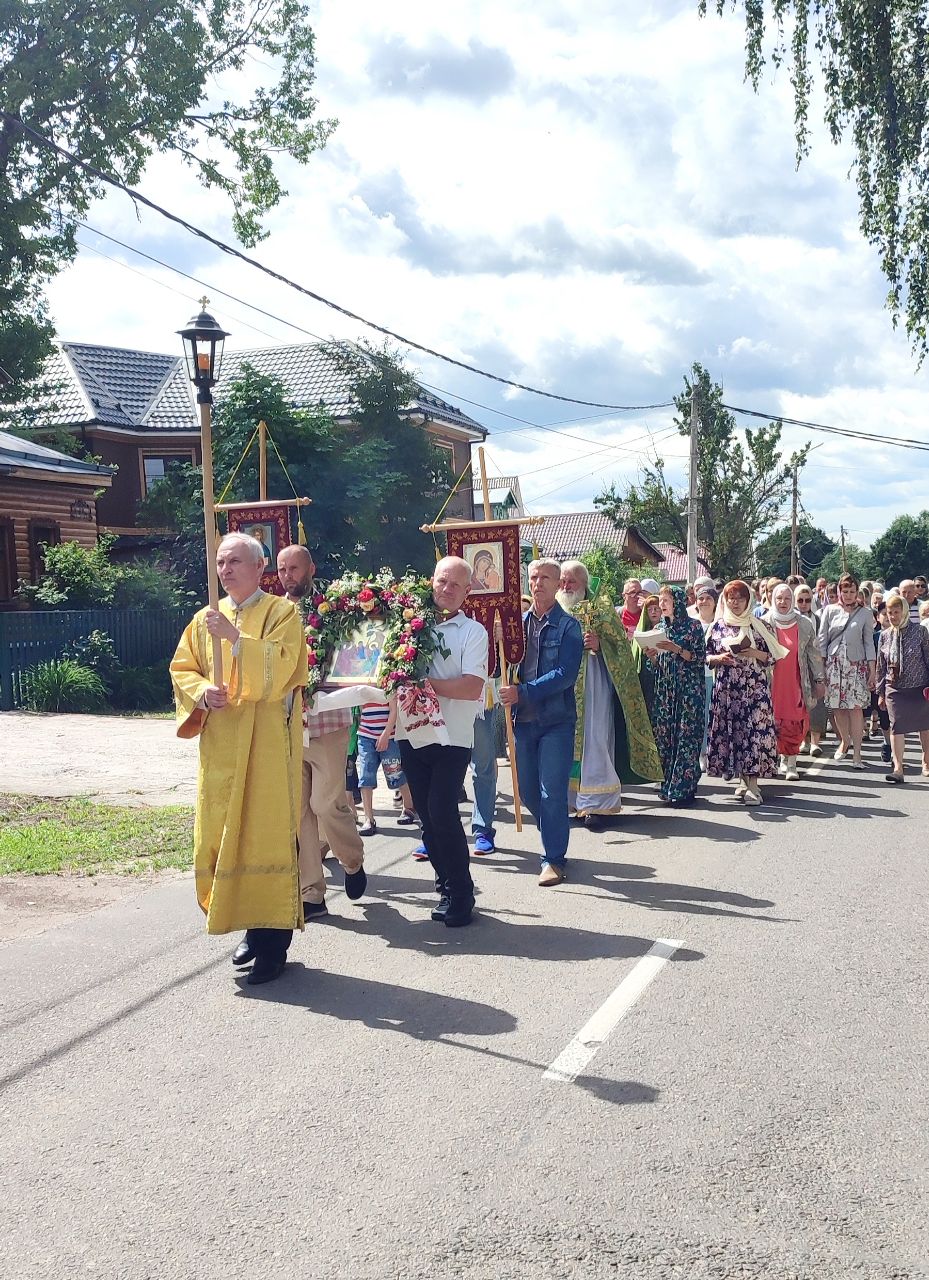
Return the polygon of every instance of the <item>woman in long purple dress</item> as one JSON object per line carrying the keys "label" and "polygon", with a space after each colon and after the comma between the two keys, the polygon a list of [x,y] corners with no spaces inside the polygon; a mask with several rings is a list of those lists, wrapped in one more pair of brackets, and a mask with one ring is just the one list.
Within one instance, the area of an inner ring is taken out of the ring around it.
{"label": "woman in long purple dress", "polygon": [[777,772],[777,740],[768,675],[770,666],[787,652],[769,626],[753,614],[753,593],[745,582],[736,580],[727,584],[722,593],[717,620],[707,635],[706,644],[707,663],[715,672],[707,747],[707,774],[727,779],[739,778],[734,795],[749,805],[759,805],[762,799],[758,779],[775,777]]}

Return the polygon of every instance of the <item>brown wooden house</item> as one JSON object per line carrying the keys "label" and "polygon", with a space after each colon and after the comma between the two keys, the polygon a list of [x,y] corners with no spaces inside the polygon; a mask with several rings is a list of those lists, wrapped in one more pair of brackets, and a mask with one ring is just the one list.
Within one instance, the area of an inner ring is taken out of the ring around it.
{"label": "brown wooden house", "polygon": [[[183,357],[82,343],[63,342],[45,368],[44,379],[50,390],[38,426],[64,427],[82,440],[89,452],[118,469],[111,487],[99,500],[97,514],[100,529],[122,536],[124,550],[156,531],[138,526],[137,511],[140,499],[176,462],[200,463],[199,419]],[[227,350],[215,396],[217,403],[247,362],[260,373],[280,378],[292,406],[306,408],[326,407],[338,424],[351,424],[353,408],[347,381],[319,344],[300,344],[241,351]],[[470,462],[471,443],[483,441],[487,431],[459,409],[420,387],[405,412],[431,435],[438,447],[447,451],[451,473],[457,477]],[[449,507],[448,514],[473,518],[471,487],[462,485]]]}
{"label": "brown wooden house", "polygon": [[43,547],[71,540],[90,548],[97,543],[97,491],[109,489],[113,481],[113,469],[77,459],[0,431],[0,608],[9,608],[20,584],[35,582],[43,571]]}

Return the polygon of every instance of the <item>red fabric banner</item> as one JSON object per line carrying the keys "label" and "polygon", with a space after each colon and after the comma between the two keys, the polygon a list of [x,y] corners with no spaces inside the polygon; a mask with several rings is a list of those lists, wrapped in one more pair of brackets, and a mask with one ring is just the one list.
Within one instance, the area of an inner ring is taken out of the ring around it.
{"label": "red fabric banner", "polygon": [[278,554],[281,549],[292,544],[289,514],[289,508],[270,503],[262,506],[251,506],[241,509],[230,509],[226,512],[229,533],[238,532],[254,536],[262,545],[265,555],[265,568],[260,585],[265,592],[283,596],[284,590],[279,581],[276,568]]}
{"label": "red fabric banner", "polygon": [[493,670],[497,664],[497,653],[493,638],[494,614],[499,613],[503,629],[505,655],[508,662],[515,664],[522,661],[524,654],[524,636],[522,624],[519,523],[504,525],[451,527],[446,530],[448,554],[463,557],[472,568],[471,590],[465,602],[464,611],[487,629],[490,656],[489,669]]}

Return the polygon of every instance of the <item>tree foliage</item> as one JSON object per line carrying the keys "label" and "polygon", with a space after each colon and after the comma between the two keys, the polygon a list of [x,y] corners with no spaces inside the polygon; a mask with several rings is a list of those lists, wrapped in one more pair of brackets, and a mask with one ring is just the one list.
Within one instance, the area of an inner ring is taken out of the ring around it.
{"label": "tree foliage", "polygon": [[[302,509],[308,541],[322,578],[330,578],[349,568],[372,573],[386,563],[399,574],[409,568],[426,572],[434,562],[432,543],[419,530],[434,515],[451,481],[447,464],[424,428],[405,411],[417,385],[388,349],[354,348],[329,343],[327,352],[349,380],[353,422],[337,424],[326,410],[295,410],[288,402],[282,383],[246,365],[217,408],[214,425],[214,470],[221,483],[233,473],[258,422],[264,418],[287,469],[286,475],[273,448],[268,449],[268,493],[273,497],[290,497],[292,484],[299,495],[312,497],[312,506]],[[202,509],[202,485],[199,468],[179,468],[154,485],[138,510],[141,524],[175,530],[170,555],[176,571],[201,600],[206,591]],[[253,445],[226,500],[255,501],[258,496],[258,450]]]}
{"label": "tree foliage", "polygon": [[[755,547],[781,516],[790,491],[793,467],[803,467],[809,445],[785,460],[780,451],[781,426],[777,421],[756,429],[745,429],[744,443],[737,433],[735,418],[722,404],[723,390],[700,364],[693,364],[693,379],[685,378],[685,392],[674,400],[679,415],[673,421],[680,436],[689,440],[691,394],[695,388],[700,418],[698,450],[698,541],[706,550],[712,576],[723,577],[750,572]],[[618,526],[633,523],[649,538],[684,548],[687,540],[687,490],[676,488],[667,476],[664,461],[659,457],[642,469],[638,480],[620,491],[613,483],[594,499],[595,505]]]}
{"label": "tree foliage", "polygon": [[[757,545],[756,552],[757,567],[760,573],[785,579],[790,574],[791,558],[791,532],[790,525],[775,531]],[[817,571],[824,557],[834,549],[837,544],[824,531],[804,519],[798,523],[798,543],[800,570],[804,575]]]}
{"label": "tree foliage", "polygon": [[844,563],[842,549],[839,544],[824,557],[819,567],[817,575],[825,578],[830,582],[836,582],[843,573],[847,571],[855,576],[859,582],[873,575],[872,561],[869,552],[855,544],[846,542]]}
{"label": "tree foliage", "polygon": [[[273,162],[284,155],[304,164],[329,135],[335,122],[316,119],[314,37],[308,21],[309,7],[297,0],[28,0],[3,0],[0,27],[0,364],[18,384],[38,374],[53,334],[40,296],[42,286],[75,255],[74,225],[104,188],[98,179],[37,140],[39,134],[130,186],[138,181],[148,160],[157,152],[179,156],[205,186],[221,190],[232,202],[235,233],[248,246],[262,237],[261,217],[286,195]],[[231,83],[245,87],[233,97],[223,90]]]}
{"label": "tree foliage", "polygon": [[113,535],[102,535],[95,547],[87,548],[72,540],[44,549],[44,572],[37,583],[21,585],[19,593],[21,599],[45,609],[88,609],[106,607],[181,607],[189,603],[189,598],[173,574],[164,566],[143,562],[119,563],[112,560],[111,551],[116,540]]}
{"label": "tree foliage", "polygon": [[[926,164],[929,81],[929,3],[925,0],[839,0],[835,3],[813,3],[806,0],[755,0],[745,4],[747,77],[757,92],[766,63],[789,66],[793,89],[798,165],[810,149],[809,116],[817,62],[825,100],[824,120],[834,143],[848,137],[854,147],[854,169],[859,199],[861,229],[868,242],[878,249],[889,286],[888,304],[896,324],[902,314],[911,340],[921,359],[926,354],[929,317],[929,257],[926,252],[929,220],[929,169]],[[711,0],[721,16],[735,0]],[[699,12],[706,12],[708,0],[700,0]]]}
{"label": "tree foliage", "polygon": [[874,570],[886,584],[898,584],[901,580],[929,572],[929,510],[923,510],[918,516],[902,515],[894,519],[886,531],[871,545],[870,558]]}
{"label": "tree foliage", "polygon": [[599,593],[606,595],[614,604],[619,605],[622,600],[622,586],[627,579],[645,576],[658,576],[658,570],[650,566],[643,567],[624,561],[615,548],[604,544],[598,544],[578,557],[592,576],[600,579]]}

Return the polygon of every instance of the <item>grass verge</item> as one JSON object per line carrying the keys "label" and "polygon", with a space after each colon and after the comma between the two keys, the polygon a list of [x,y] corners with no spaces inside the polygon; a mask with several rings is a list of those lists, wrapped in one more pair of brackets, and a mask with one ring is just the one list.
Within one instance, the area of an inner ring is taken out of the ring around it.
{"label": "grass verge", "polygon": [[194,810],[187,806],[140,808],[93,803],[83,798],[50,798],[0,794],[0,874],[135,874],[166,869],[187,870],[192,864]]}

